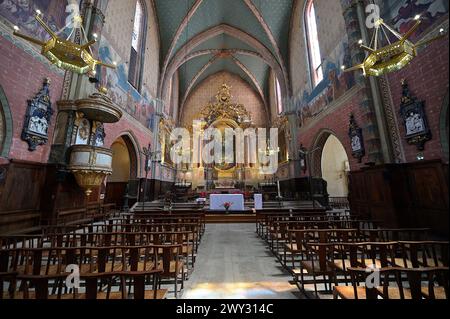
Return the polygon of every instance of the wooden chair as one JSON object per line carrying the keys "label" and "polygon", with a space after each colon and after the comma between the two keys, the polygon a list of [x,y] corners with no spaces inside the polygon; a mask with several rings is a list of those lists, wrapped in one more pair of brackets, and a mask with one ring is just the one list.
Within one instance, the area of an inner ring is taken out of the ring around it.
{"label": "wooden chair", "polygon": [[[311,280],[306,280],[305,276],[312,277],[312,284],[314,285],[314,290],[316,297],[319,297],[318,290],[318,284],[325,284],[325,292],[332,292],[332,283],[335,282],[335,269],[333,265],[335,253],[339,249],[335,243],[306,243],[305,245],[307,253],[306,256],[307,256],[306,260],[300,261],[300,267],[299,272],[300,280],[297,275],[296,282],[299,286],[300,290],[307,296],[305,286],[305,284],[310,284]],[[321,277],[324,279],[319,279]]]}
{"label": "wooden chair", "polygon": [[[448,299],[448,289],[449,285],[448,268],[442,267],[414,268],[409,269],[398,267],[387,267],[368,271],[368,268],[349,268],[348,270],[352,279],[352,286],[334,286],[333,297],[336,299],[412,299],[416,300],[425,299]],[[373,275],[373,271],[377,271],[380,277],[379,286],[367,286],[367,280],[369,275]],[[395,278],[394,283],[391,278]]]}
{"label": "wooden chair", "polygon": [[[380,299],[389,299],[385,297],[389,294],[389,289],[393,294],[393,290],[397,290],[397,294],[403,294],[404,291],[400,283],[397,287],[390,287],[390,277],[400,278],[397,275],[397,268],[389,267],[373,269],[363,268],[358,267],[356,268],[349,267],[347,270],[350,275],[352,286],[335,286],[333,290],[333,298],[336,299]],[[373,281],[369,282],[374,286],[369,286],[367,280],[369,275],[376,276],[378,274],[379,282]],[[360,284],[364,282],[364,286]],[[377,274],[374,274],[376,270]]]}
{"label": "wooden chair", "polygon": [[[178,284],[181,279],[181,291],[184,287],[185,275],[185,264],[181,257],[182,257],[182,245],[154,245],[154,247],[158,253],[157,254],[157,261],[158,269],[162,270],[161,277],[162,279],[166,278],[173,279],[174,283],[174,292],[175,298],[178,298]],[[161,288],[161,280],[159,283]]]}
{"label": "wooden chair", "polygon": [[445,241],[401,241],[399,244],[402,254],[401,258],[398,258],[398,264],[405,268],[435,267],[449,267],[449,242]]}
{"label": "wooden chair", "polygon": [[[78,288],[71,288],[72,292],[67,292],[68,288],[64,285],[68,274],[52,275],[27,275],[17,276],[22,283],[22,288],[11,296],[15,299],[86,299],[90,300],[101,299],[164,299],[168,291],[164,289],[157,289],[157,285],[161,271],[156,270],[150,271],[130,271],[83,274],[80,277],[80,282],[82,289]],[[149,282],[152,288],[150,290],[146,284]]]}
{"label": "wooden chair", "polygon": [[0,272],[0,299],[9,299],[13,298],[17,280],[17,272]]}

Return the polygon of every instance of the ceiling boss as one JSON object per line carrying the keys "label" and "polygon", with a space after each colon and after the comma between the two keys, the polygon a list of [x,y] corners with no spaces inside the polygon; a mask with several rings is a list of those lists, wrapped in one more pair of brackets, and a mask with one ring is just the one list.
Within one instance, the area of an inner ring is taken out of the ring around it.
{"label": "ceiling boss", "polygon": [[[67,39],[59,37],[41,18],[42,14],[40,10],[36,10],[35,18],[38,22],[50,36],[50,40],[44,41],[19,33],[19,27],[14,25],[14,35],[22,38],[30,42],[41,46],[41,54],[47,58],[51,63],[64,70],[80,74],[87,74],[93,80],[95,80],[96,66],[101,65],[110,68],[115,68],[117,63],[107,64],[94,58],[92,53],[91,46],[96,43],[97,34],[93,34],[93,39],[88,42],[82,23],[82,18],[79,14],[74,16],[72,23],[74,27]],[[73,34],[75,29],[80,29],[81,33],[85,40],[84,44],[78,44],[70,40]],[[63,30],[69,26],[68,24]],[[79,28],[76,27],[78,24]]]}

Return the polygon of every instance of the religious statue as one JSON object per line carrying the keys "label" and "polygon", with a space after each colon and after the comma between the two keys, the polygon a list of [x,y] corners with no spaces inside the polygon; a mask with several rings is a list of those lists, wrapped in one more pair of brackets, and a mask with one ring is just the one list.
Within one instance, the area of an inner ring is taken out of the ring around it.
{"label": "religious statue", "polygon": [[349,133],[348,133],[350,138],[352,154],[355,159],[356,157],[360,163],[365,154],[365,150],[362,132],[362,130],[357,124],[353,113],[350,116]]}

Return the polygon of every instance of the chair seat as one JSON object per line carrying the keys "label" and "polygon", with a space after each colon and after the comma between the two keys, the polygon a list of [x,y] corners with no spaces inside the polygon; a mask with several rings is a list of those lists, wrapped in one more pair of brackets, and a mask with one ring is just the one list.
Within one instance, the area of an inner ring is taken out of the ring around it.
{"label": "chair seat", "polygon": [[193,248],[190,244],[189,246],[183,246],[182,249],[182,254],[186,255],[187,254],[191,254],[193,252]]}
{"label": "chair seat", "polygon": [[[65,273],[66,265],[62,264],[61,265],[57,265],[41,266],[40,273],[40,275],[55,275],[63,273]],[[31,265],[26,265],[22,266],[18,266],[16,271],[20,274],[33,274],[33,266]],[[90,264],[82,264],[80,269],[80,273],[87,273],[91,272],[96,271],[97,268],[96,265],[92,265],[92,269]]]}
{"label": "chair seat", "polygon": [[[423,261],[423,259],[419,258],[418,262],[421,267],[443,267],[445,266],[443,262],[439,258],[436,262],[433,258],[426,258],[426,265]],[[395,262],[397,266],[408,268],[414,268],[412,262],[408,259],[404,260],[403,258],[395,258]],[[405,264],[405,260],[406,262],[406,267]]]}
{"label": "chair seat", "polygon": [[[334,260],[333,265],[336,269],[343,271],[351,267],[350,261],[349,259],[341,260],[343,259],[339,260]],[[373,265],[373,261],[371,260],[365,260],[365,266],[368,267]],[[381,263],[379,260],[375,260],[375,264],[376,268],[383,268],[381,267]]]}
{"label": "chair seat", "polygon": [[[166,299],[168,291],[167,289],[159,289],[161,290],[157,290],[156,299],[160,300],[161,299]],[[145,299],[148,300],[155,299],[154,293],[155,292],[150,290],[145,292]]]}
{"label": "chair seat", "polygon": [[302,271],[303,271],[303,274],[307,274],[307,270],[306,269],[302,269],[296,268],[292,270],[292,273],[296,276],[300,276]]}
{"label": "chair seat", "polygon": [[[178,274],[183,270],[184,264],[182,261],[179,261],[178,264],[174,261],[171,261],[170,264],[170,271],[169,269],[170,274]],[[164,270],[163,265],[161,262],[158,267],[158,270]],[[166,273],[165,275],[167,275]]]}
{"label": "chair seat", "polygon": [[[443,299],[443,300],[447,299],[447,296],[444,287],[433,287],[434,289],[434,294],[435,299]],[[425,298],[429,299],[429,291],[428,287],[422,287],[422,294],[423,294]]]}
{"label": "chair seat", "polygon": [[[334,286],[334,294],[342,299],[349,299],[353,300],[356,299],[355,294],[355,290],[353,286]],[[388,299],[400,299],[400,289],[393,287],[388,287]],[[365,287],[360,286],[356,288],[356,292],[359,299],[367,299],[366,291]],[[405,299],[411,299],[411,294],[410,290],[403,288],[404,295]],[[383,299],[383,288],[377,288],[378,295],[378,299]]]}
{"label": "chair seat", "polygon": [[[353,286],[335,286],[333,292],[334,296],[343,299],[348,300],[352,300],[356,299],[355,295],[355,291]],[[358,300],[359,299],[366,299],[366,292],[365,287],[356,287]]]}
{"label": "chair seat", "polygon": [[333,268],[329,266],[328,262],[326,265],[326,268],[321,270],[320,267],[319,261],[301,261],[301,264],[308,274],[319,273],[331,273],[333,272]]}
{"label": "chair seat", "polygon": [[143,263],[145,262],[139,262],[138,265],[138,271],[150,271],[154,269],[155,269],[155,264],[153,262],[149,262]]}

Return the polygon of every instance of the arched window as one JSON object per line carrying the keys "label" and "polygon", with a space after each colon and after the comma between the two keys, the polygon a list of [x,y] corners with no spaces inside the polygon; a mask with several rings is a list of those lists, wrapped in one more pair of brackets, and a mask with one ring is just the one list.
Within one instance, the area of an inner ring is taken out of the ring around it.
{"label": "arched window", "polygon": [[316,14],[313,0],[309,0],[307,4],[306,3],[305,18],[306,30],[307,42],[312,81],[314,87],[323,80],[323,74],[322,61],[319,42],[317,24]]}
{"label": "arched window", "polygon": [[275,92],[277,107],[278,114],[281,114],[283,111],[283,104],[281,91],[281,87],[278,79],[275,76]]}
{"label": "arched window", "polygon": [[146,13],[145,6],[142,0],[138,0],[136,3],[132,36],[130,59],[129,63],[129,67],[128,80],[131,85],[139,91],[141,90],[143,63],[145,51],[146,28],[147,22],[147,17]]}

